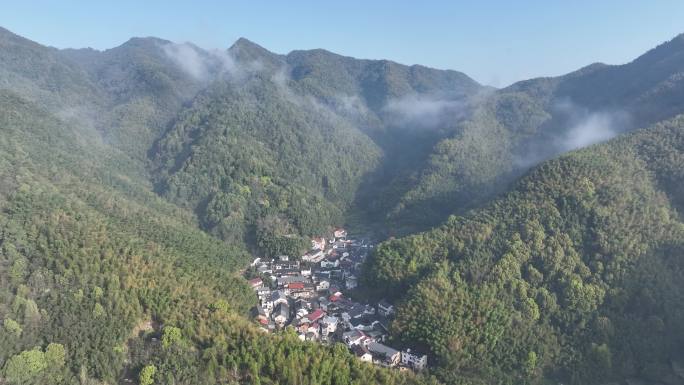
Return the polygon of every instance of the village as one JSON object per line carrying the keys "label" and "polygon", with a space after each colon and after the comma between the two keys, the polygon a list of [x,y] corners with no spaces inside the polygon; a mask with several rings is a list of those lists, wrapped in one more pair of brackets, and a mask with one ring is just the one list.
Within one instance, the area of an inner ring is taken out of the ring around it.
{"label": "village", "polygon": [[366,304],[353,301],[344,294],[357,287],[359,276],[365,260],[374,246],[369,240],[348,238],[346,230],[337,227],[329,240],[322,237],[311,239],[311,250],[295,260],[289,256],[282,256],[271,260],[255,259],[250,267],[251,275],[261,277],[251,279],[249,283],[258,296],[259,304],[254,310],[255,319],[264,331],[271,332],[290,326],[295,329],[301,340],[327,344],[344,343],[358,359],[386,367],[408,370],[421,371],[427,366],[427,355],[414,353],[411,349],[398,350],[387,345],[389,323],[395,312],[394,306],[383,299],[375,304]]}

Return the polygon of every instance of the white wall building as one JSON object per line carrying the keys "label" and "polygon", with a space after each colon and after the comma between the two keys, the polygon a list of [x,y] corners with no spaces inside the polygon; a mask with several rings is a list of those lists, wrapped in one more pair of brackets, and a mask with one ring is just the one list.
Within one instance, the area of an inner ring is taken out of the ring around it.
{"label": "white wall building", "polygon": [[410,367],[418,371],[425,369],[427,365],[427,355],[421,355],[411,351],[411,349],[407,349],[401,352],[401,361],[403,365]]}

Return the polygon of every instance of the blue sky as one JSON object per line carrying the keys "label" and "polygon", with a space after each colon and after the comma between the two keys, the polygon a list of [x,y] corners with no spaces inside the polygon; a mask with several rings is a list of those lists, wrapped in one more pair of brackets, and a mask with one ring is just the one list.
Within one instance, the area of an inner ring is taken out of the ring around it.
{"label": "blue sky", "polygon": [[180,42],[190,41],[207,48],[227,48],[241,35],[279,54],[295,49],[324,48],[342,54],[362,58],[389,59],[408,64],[421,64],[433,67],[463,71],[480,82],[496,86],[505,86],[515,81],[538,76],[559,75],[597,61],[613,64],[624,63],[684,31],[684,0],[633,1],[629,0],[459,1],[350,0],[330,2],[318,1],[159,1],[155,0],[79,1],[0,1],[0,26],[43,44],[59,47],[89,47],[104,49],[119,45],[133,36],[154,36]]}

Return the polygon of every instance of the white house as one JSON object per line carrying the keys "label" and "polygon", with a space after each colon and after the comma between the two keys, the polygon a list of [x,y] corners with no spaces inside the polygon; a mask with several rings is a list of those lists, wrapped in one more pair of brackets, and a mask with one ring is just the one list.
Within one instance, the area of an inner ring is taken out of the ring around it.
{"label": "white house", "polygon": [[271,313],[274,308],[279,304],[287,304],[287,297],[283,291],[279,290],[274,290],[276,291],[271,292],[270,296],[263,301],[262,306],[267,313]]}
{"label": "white house", "polygon": [[333,234],[335,239],[343,239],[347,237],[347,232],[345,229],[341,228],[336,228]]}
{"label": "white house", "polygon": [[321,326],[322,330],[322,334],[329,334],[334,333],[337,329],[338,322],[338,318],[333,316],[327,316],[320,320],[319,322]]}
{"label": "white house", "polygon": [[423,370],[427,365],[427,355],[421,355],[411,351],[411,349],[407,349],[401,352],[401,361],[403,365],[410,367],[418,371]]}
{"label": "white house", "polygon": [[325,257],[325,253],[321,250],[319,249],[315,249],[317,250],[311,250],[305,254],[301,257],[302,261],[314,263],[318,263],[319,262]]}
{"label": "white house", "polygon": [[301,308],[297,310],[296,314],[296,318],[300,319],[301,318],[302,318],[309,314],[308,313],[307,309]]}
{"label": "white house", "polygon": [[258,297],[261,302],[263,302],[269,297],[271,293],[271,289],[267,287],[263,286],[262,286],[258,288],[257,287],[256,292]]}
{"label": "white house", "polygon": [[316,288],[315,289],[316,291],[320,291],[329,289],[330,285],[330,282],[326,280],[322,280],[316,284]]}
{"label": "white house", "polygon": [[343,333],[343,340],[347,346],[351,348],[352,346],[360,344],[364,344],[368,337],[361,331],[357,330],[354,330]]}
{"label": "white house", "polygon": [[346,288],[350,290],[355,288],[358,286],[358,282],[356,277],[352,275],[353,276],[350,276],[345,279],[345,284]]}
{"label": "white house", "polygon": [[389,317],[393,315],[395,311],[394,306],[388,303],[388,302],[383,299],[378,304],[378,313],[383,316],[385,317]]}
{"label": "white house", "polygon": [[249,280],[249,285],[255,290],[256,290],[263,285],[263,282],[261,278],[256,278]]}
{"label": "white house", "polygon": [[294,276],[282,276],[277,278],[277,282],[280,287],[285,286],[294,283],[302,283],[307,282],[307,278],[301,275],[296,275]]}
{"label": "white house", "polygon": [[282,326],[289,320],[290,313],[288,304],[286,303],[279,303],[276,307],[273,316],[274,321],[279,325]]}

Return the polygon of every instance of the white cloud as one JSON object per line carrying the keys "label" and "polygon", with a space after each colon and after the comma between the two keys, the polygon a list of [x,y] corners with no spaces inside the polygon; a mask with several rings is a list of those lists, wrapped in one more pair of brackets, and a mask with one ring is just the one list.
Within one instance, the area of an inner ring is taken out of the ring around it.
{"label": "white cloud", "polygon": [[465,102],[461,100],[446,99],[425,95],[414,94],[390,100],[382,110],[388,115],[389,121],[396,125],[403,126],[410,126],[428,128],[433,128],[444,122],[444,119],[447,114],[454,118],[464,111],[465,107]]}
{"label": "white cloud", "polygon": [[195,47],[186,43],[179,44],[173,43],[162,45],[163,52],[182,69],[197,80],[207,80],[209,73],[209,69],[206,60],[203,58]]}
{"label": "white cloud", "polygon": [[[208,50],[204,50],[188,43],[169,43],[162,46],[164,53],[184,71],[197,80],[206,81],[217,75],[229,75],[238,79],[243,71],[236,63],[234,59],[228,51],[216,49]],[[255,62],[249,66],[249,70],[257,70],[260,64]]]}

